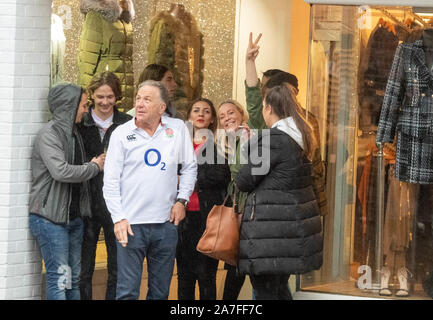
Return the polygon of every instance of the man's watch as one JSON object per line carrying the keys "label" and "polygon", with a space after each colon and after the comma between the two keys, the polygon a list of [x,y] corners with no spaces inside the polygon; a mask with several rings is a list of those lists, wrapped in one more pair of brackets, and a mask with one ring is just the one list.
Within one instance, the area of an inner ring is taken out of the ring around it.
{"label": "man's watch", "polygon": [[188,203],[189,202],[185,199],[179,198],[175,201],[178,202],[179,202],[185,206],[185,208],[187,207]]}

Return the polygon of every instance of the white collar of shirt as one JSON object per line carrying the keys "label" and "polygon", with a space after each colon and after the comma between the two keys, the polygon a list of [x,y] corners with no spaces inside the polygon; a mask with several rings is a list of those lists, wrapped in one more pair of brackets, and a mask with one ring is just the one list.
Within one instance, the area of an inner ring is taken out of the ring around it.
{"label": "white collar of shirt", "polygon": [[292,117],[286,117],[288,118],[281,119],[275,123],[272,127],[272,128],[276,128],[282,131],[288,135],[295,140],[296,143],[303,149],[304,149],[303,145],[302,134],[296,125]]}
{"label": "white collar of shirt", "polygon": [[91,112],[91,115],[99,131],[101,141],[103,140],[105,133],[110,126],[112,126],[114,113],[109,117],[105,120],[103,120],[97,116],[94,112]]}
{"label": "white collar of shirt", "polygon": [[109,117],[105,120],[103,120],[97,116],[93,111],[91,114],[94,121],[97,126],[101,128],[106,129],[110,127],[112,123],[113,119],[114,113]]}
{"label": "white collar of shirt", "polygon": [[155,136],[160,130],[165,128],[167,124],[167,123],[166,119],[169,118],[165,115],[163,115],[160,120],[160,122],[153,136],[151,137],[148,135],[146,131],[142,129],[137,126],[135,120],[135,116],[132,120],[131,118],[129,128],[131,131],[136,131],[145,135],[145,137],[151,138]]}

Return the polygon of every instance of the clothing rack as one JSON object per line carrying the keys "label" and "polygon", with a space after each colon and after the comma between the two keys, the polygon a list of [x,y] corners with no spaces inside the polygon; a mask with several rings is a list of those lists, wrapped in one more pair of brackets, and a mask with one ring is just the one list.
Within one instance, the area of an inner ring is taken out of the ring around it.
{"label": "clothing rack", "polygon": [[429,25],[429,24],[425,22],[422,18],[411,10],[409,12],[410,15],[424,27],[428,27]]}
{"label": "clothing rack", "polygon": [[[379,11],[395,23],[408,31],[411,29],[405,24],[398,19],[392,14],[384,7],[374,7],[372,8]],[[406,13],[410,15],[414,20],[420,24],[420,26],[425,28],[431,26],[431,24],[427,22],[417,14],[415,13],[411,7],[407,7],[409,8],[404,8]]]}
{"label": "clothing rack", "polygon": [[384,207],[385,198],[384,200],[385,191],[385,170],[384,153],[383,151],[384,145],[378,141],[377,146],[378,150],[377,157],[378,165],[377,184],[378,186],[377,191],[376,214],[376,241],[375,245],[376,249],[375,251],[376,255],[375,259],[376,261],[376,269],[377,277],[376,279],[380,288],[381,278],[381,273],[383,265],[383,235],[384,213],[385,205]]}
{"label": "clothing rack", "polygon": [[380,12],[391,20],[398,25],[403,28],[407,31],[410,31],[410,28],[403,23],[399,20],[393,15],[383,7],[375,7],[373,8],[380,11]]}

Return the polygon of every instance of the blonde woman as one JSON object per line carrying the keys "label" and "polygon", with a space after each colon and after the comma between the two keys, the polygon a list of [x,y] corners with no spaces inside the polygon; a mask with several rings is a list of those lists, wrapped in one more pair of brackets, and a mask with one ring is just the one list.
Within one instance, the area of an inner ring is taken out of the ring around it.
{"label": "blonde woman", "polygon": [[[219,148],[224,150],[229,162],[231,177],[231,181],[228,187],[228,193],[232,195],[236,192],[236,203],[234,204],[236,212],[242,214],[243,210],[248,193],[240,192],[235,190],[233,180],[244,162],[242,158],[241,145],[248,139],[249,129],[247,123],[248,119],[248,115],[244,108],[235,100],[226,100],[219,105],[218,112],[219,129],[218,132],[218,144]],[[226,263],[224,268],[228,270],[225,282],[223,300],[236,300],[243,285],[245,279],[245,275],[238,275],[235,267],[227,264]]]}

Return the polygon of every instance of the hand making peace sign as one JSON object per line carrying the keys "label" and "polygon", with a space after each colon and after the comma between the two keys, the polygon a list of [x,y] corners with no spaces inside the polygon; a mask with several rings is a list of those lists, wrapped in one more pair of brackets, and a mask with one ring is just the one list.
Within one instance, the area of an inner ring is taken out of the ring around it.
{"label": "hand making peace sign", "polygon": [[249,60],[253,62],[254,62],[259,52],[260,46],[258,46],[258,43],[262,35],[261,32],[253,43],[252,38],[253,36],[251,31],[249,37],[249,42],[246,55],[246,59],[247,61]]}

